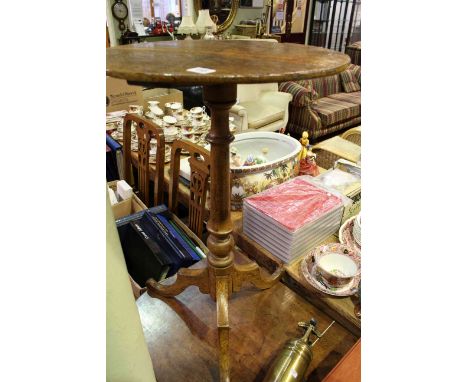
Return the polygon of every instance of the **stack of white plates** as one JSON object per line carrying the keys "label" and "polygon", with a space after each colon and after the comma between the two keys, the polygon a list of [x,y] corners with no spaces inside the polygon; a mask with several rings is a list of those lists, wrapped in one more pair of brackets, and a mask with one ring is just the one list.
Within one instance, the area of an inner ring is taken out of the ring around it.
{"label": "stack of white plates", "polygon": [[361,216],[360,214],[354,219],[353,232],[353,237],[356,242],[361,246]]}
{"label": "stack of white plates", "polygon": [[309,176],[301,176],[267,190],[263,192],[244,199],[243,208],[243,230],[248,237],[257,242],[278,258],[287,263],[299,256],[305,255],[339,229],[341,219],[343,211],[343,202],[342,198],[326,189],[312,183]]}

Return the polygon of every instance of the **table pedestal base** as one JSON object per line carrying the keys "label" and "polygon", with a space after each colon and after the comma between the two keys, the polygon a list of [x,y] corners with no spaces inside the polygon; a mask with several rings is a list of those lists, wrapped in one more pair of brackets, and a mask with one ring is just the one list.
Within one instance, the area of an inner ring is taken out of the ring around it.
{"label": "table pedestal base", "polygon": [[220,381],[230,381],[228,300],[232,293],[240,290],[243,283],[248,281],[260,289],[265,289],[270,287],[280,280],[284,269],[280,268],[270,277],[263,277],[260,273],[260,268],[256,263],[244,264],[235,264],[233,255],[234,241],[232,234],[233,226],[231,219],[230,200],[231,193],[230,168],[230,154],[229,145],[234,139],[229,129],[229,110],[236,101],[237,86],[233,84],[224,84],[220,85],[205,85],[203,91],[204,100],[211,110],[211,128],[207,138],[210,143],[211,158],[210,169],[211,184],[210,189],[211,205],[210,216],[207,226],[209,234],[207,241],[209,251],[206,267],[199,269],[180,269],[173,285],[162,285],[153,280],[147,281],[148,293],[151,297],[161,296],[168,297],[176,296],[189,286],[197,286],[201,293],[208,294],[217,302],[217,323],[219,343],[219,365]]}
{"label": "table pedestal base", "polygon": [[199,269],[182,269],[178,272],[176,281],[170,285],[164,285],[159,283],[152,279],[148,280],[147,285],[147,293],[152,297],[173,297],[181,293],[189,286],[197,286],[202,294],[210,294],[217,304],[217,321],[219,345],[219,369],[221,381],[229,381],[229,372],[230,368],[229,355],[229,333],[228,300],[232,293],[240,291],[244,282],[249,282],[259,289],[266,289],[271,287],[280,280],[284,270],[282,267],[277,269],[275,273],[267,277],[261,275],[259,266],[255,263],[243,264],[239,264],[233,263],[229,268],[223,269],[215,269],[208,264],[207,267]]}

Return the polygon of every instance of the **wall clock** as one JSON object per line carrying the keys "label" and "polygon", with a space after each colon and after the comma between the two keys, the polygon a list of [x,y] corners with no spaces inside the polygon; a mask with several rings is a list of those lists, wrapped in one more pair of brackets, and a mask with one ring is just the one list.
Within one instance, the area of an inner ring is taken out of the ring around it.
{"label": "wall clock", "polygon": [[115,0],[115,2],[112,6],[111,10],[114,17],[118,20],[119,24],[119,29],[123,32],[126,28],[124,21],[127,18],[128,14],[128,9],[125,3],[122,2],[122,0]]}

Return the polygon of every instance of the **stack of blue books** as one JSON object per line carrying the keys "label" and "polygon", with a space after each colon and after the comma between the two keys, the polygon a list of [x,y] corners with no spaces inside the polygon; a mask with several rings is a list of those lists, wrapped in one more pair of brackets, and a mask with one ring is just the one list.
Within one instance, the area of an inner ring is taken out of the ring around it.
{"label": "stack of blue books", "polygon": [[159,281],[174,274],[181,268],[190,266],[206,256],[194,241],[188,237],[182,228],[178,225],[165,205],[160,205],[122,218],[116,221],[120,239],[128,271],[131,276],[140,286],[144,286],[149,277]]}

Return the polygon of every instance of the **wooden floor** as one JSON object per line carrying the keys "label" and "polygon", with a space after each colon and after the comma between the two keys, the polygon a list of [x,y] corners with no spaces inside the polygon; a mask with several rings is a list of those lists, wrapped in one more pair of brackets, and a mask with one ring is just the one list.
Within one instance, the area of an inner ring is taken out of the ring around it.
{"label": "wooden floor", "polygon": [[[153,363],[156,377],[159,382],[199,381],[218,381],[216,310],[216,304],[209,296],[200,294],[197,288],[191,287],[175,298],[152,299],[146,293],[137,300],[138,307],[145,336]],[[319,330],[323,330],[333,321],[330,317],[313,306],[282,283],[278,283],[272,289],[260,291],[247,284],[241,292],[235,293],[230,302],[229,316],[231,331],[231,381],[262,381],[272,361],[288,339],[298,337],[303,333],[297,326],[297,322],[309,320],[313,316],[317,321]],[[355,336],[336,322],[314,348],[314,357],[308,371],[308,381],[321,381],[341,359],[357,340]],[[249,261],[241,256],[241,262]]]}

